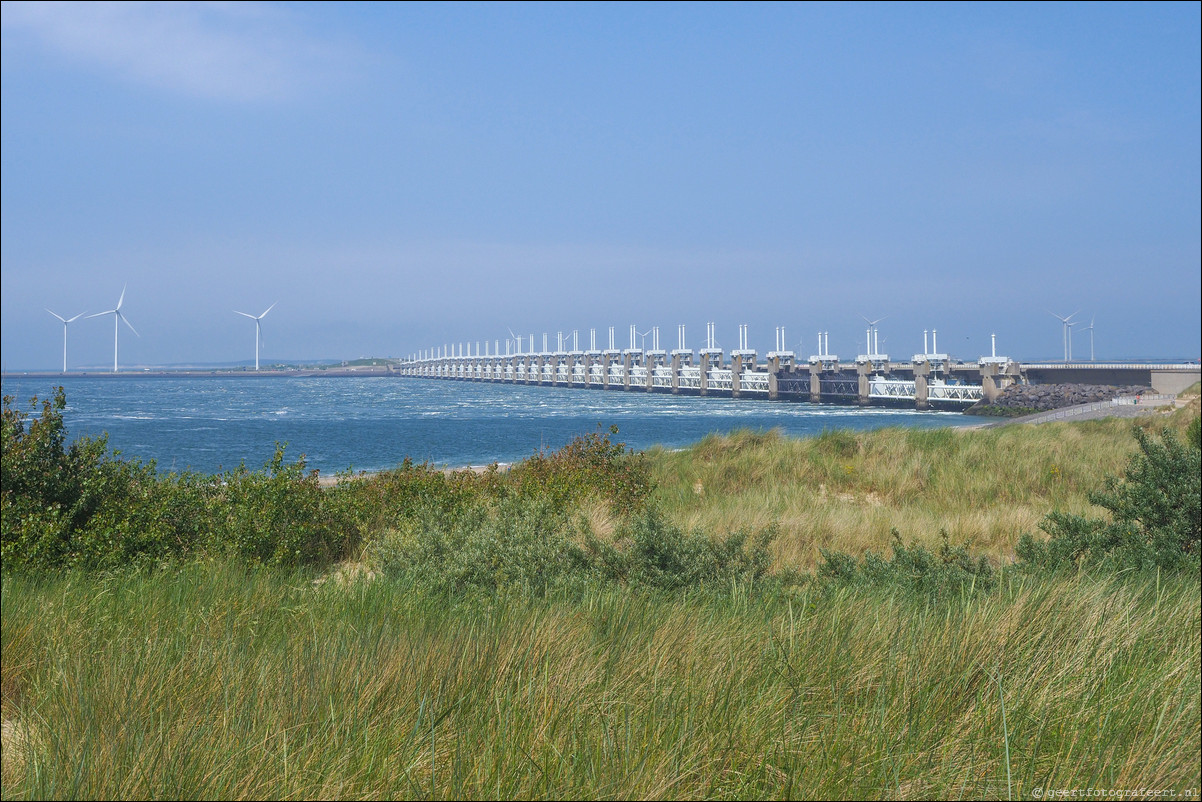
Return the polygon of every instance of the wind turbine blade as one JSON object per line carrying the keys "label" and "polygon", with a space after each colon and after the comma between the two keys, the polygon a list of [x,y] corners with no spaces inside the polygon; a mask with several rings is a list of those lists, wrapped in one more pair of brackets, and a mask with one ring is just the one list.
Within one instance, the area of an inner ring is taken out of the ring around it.
{"label": "wind turbine blade", "polygon": [[65,321],[67,323],[73,322],[78,319],[84,316],[84,313],[80,313],[75,316]]}
{"label": "wind turbine blade", "polygon": [[125,323],[135,335],[140,337],[140,335],[134,327],[129,322],[124,316],[117,312],[117,317]]}
{"label": "wind turbine blade", "polygon": [[278,304],[278,301],[274,303],[266,310],[260,315],[258,317],[260,319],[266,316],[274,307],[274,306]]}
{"label": "wind turbine blade", "polygon": [[47,308],[46,307],[46,311],[59,320],[64,323],[70,322],[68,321],[56,313],[55,313]]}
{"label": "wind turbine blade", "polygon": [[231,310],[238,314],[247,317],[253,320],[258,320],[255,316],[247,313],[235,310]]}
{"label": "wind turbine blade", "polygon": [[124,286],[122,291],[117,305],[115,310],[120,310],[121,306],[122,306],[127,287],[128,286]]}
{"label": "wind turbine blade", "polygon": [[103,316],[109,314],[115,314],[118,310],[108,310],[103,312],[87,315],[85,319],[93,318]]}

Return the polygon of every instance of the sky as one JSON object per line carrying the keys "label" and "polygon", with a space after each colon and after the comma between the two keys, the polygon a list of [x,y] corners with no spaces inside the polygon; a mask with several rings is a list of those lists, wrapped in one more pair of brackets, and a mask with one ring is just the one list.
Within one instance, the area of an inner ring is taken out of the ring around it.
{"label": "sky", "polygon": [[[1074,313],[1073,358],[1107,358],[1199,358],[1202,338],[1202,3],[839,4],[2,3],[0,231],[0,363],[4,370],[61,369],[64,317],[112,310],[125,290],[119,344],[122,367],[254,362],[254,322],[233,312],[262,313],[262,362],[404,356],[448,343],[503,342],[509,336],[577,331],[582,348],[595,328],[599,345],[629,346],[629,328],[660,328],[660,345],[699,348],[712,321],[720,348],[737,348],[740,324],[760,354],[775,349],[777,326],[802,359],[817,351],[817,331],[829,332],[830,352],[849,358],[865,351],[866,318],[878,320],[879,350],[900,361],[924,351],[923,330],[937,330],[939,351],[969,361],[991,351],[1025,361],[1064,358],[1063,316]],[[112,368],[114,318],[110,314],[69,325],[69,369]]]}

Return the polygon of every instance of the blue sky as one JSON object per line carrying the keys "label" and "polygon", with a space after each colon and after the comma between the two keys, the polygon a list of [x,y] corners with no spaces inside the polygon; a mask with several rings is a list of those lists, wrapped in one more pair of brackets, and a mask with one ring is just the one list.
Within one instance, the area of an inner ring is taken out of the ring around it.
{"label": "blue sky", "polygon": [[[1078,314],[1073,356],[1088,358],[1091,319],[1098,358],[1199,357],[1202,241],[1201,4],[354,4],[4,4],[2,33],[1,359],[5,370],[60,368],[63,316],[110,310],[128,284],[123,311],[142,336],[121,331],[123,366],[253,360],[254,324],[232,310],[256,314],[279,302],[263,322],[263,360],[399,356],[442,343],[505,339],[509,327],[522,334],[615,329],[624,347],[630,325],[661,328],[661,345],[674,348],[678,323],[695,349],[713,320],[721,346],[736,347],[740,323],[761,354],[772,349],[777,325],[803,357],[815,351],[817,331],[830,331],[831,351],[849,357],[863,351],[866,317],[880,318],[881,350],[903,359],[922,350],[922,330],[938,329],[940,349],[967,360],[987,353],[994,332],[1001,352],[1026,360],[1063,357],[1062,326],[1049,312]],[[75,321],[70,328],[70,367],[112,367],[112,318]]]}

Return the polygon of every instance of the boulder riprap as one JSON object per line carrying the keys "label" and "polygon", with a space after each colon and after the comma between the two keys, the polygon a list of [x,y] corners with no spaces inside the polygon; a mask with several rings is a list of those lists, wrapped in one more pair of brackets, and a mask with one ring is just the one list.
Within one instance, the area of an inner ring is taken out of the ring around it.
{"label": "boulder riprap", "polygon": [[1007,417],[1012,417],[1096,402],[1105,401],[1118,397],[1130,397],[1154,393],[1151,388],[1136,385],[1126,386],[1071,384],[1035,384],[1029,385],[1015,384],[1005,388],[993,403],[979,402],[966,410],[966,414]]}

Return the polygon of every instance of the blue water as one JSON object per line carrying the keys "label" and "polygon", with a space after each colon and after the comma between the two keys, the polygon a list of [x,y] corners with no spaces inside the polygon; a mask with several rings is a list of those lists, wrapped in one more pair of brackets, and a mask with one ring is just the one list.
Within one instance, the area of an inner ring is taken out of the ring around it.
{"label": "blue water", "polygon": [[240,463],[259,469],[272,457],[276,442],[285,443],[288,462],[304,453],[308,466],[329,474],[349,469],[374,471],[394,467],[407,458],[455,467],[519,461],[542,448],[557,448],[580,434],[619,426],[617,440],[639,450],[657,444],[671,448],[693,444],[710,433],[726,433],[739,428],[779,429],[792,436],[814,435],[835,427],[861,430],[892,426],[927,428],[966,425],[975,420],[954,412],[933,412],[694,397],[381,377],[245,378],[71,377],[58,379],[4,378],[1,388],[27,410],[30,396],[47,397],[60,383],[66,390],[65,420],[70,436],[109,434],[109,446],[128,458],[155,460],[160,471],[190,469],[210,473],[236,468]]}

